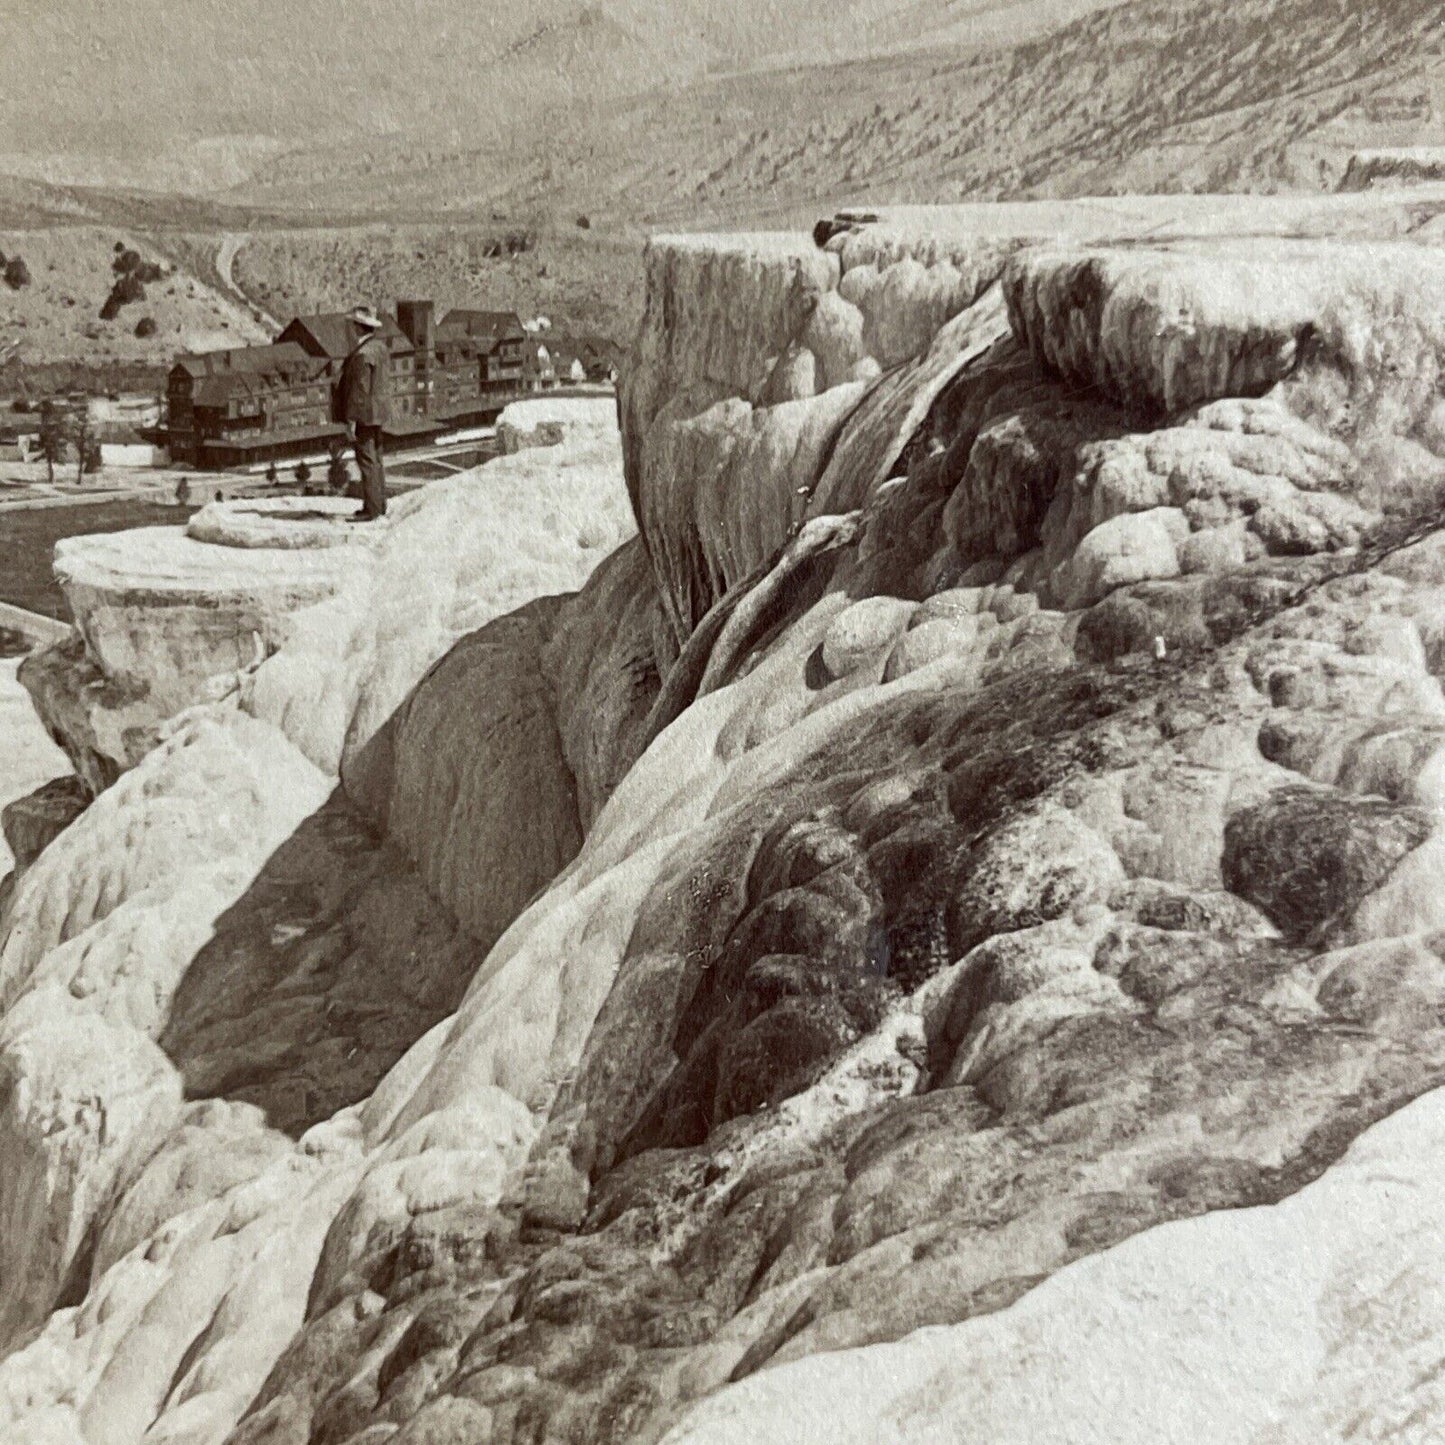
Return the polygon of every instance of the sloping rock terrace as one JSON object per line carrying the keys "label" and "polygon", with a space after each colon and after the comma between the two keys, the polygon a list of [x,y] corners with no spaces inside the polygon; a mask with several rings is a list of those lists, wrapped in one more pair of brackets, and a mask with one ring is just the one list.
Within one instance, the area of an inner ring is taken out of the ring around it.
{"label": "sloping rock terrace", "polygon": [[[1377,1180],[1433,1144],[1444,1077],[1445,255],[1404,240],[1410,208],[1387,194],[1310,208],[1192,201],[1002,213],[895,212],[802,237],[682,238],[653,244],[647,309],[622,401],[625,496],[614,443],[595,414],[561,443],[410,497],[331,597],[288,614],[231,694],[191,706],[20,873],[4,920],[0,1415],[14,1440],[239,1444],[1035,1437],[1105,1428],[1077,1399],[1082,1363],[1098,1364],[1122,1439],[1198,1438],[1199,1391],[1166,1374],[1180,1409],[1161,1422],[1154,1353],[1113,1366],[1069,1347],[1089,1324],[1172,1340],[1207,1362],[1222,1438],[1345,1438],[1352,1381],[1398,1379],[1430,1335],[1432,1213]],[[1323,1338],[1372,1301],[1417,1323],[1298,1344],[1290,1370],[1264,1370],[1278,1308],[1248,1286],[1253,1264],[1324,1249],[1300,1290]],[[1415,1424],[1444,1423],[1434,1395],[1411,1387]]]}

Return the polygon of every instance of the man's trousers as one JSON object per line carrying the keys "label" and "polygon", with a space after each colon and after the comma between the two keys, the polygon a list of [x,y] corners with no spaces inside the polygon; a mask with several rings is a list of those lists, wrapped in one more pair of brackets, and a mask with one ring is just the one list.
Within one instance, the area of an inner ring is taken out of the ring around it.
{"label": "man's trousers", "polygon": [[363,501],[362,510],[366,515],[377,517],[384,515],[386,510],[386,499],[382,444],[382,427],[374,425],[356,424],[355,454],[360,474]]}

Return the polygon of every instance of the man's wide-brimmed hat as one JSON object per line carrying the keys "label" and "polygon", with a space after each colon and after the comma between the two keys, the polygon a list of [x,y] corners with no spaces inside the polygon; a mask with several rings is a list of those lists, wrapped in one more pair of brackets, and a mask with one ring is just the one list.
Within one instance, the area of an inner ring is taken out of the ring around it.
{"label": "man's wide-brimmed hat", "polygon": [[378,330],[382,328],[384,323],[374,309],[366,305],[357,305],[349,314],[349,319],[354,323],[367,329]]}

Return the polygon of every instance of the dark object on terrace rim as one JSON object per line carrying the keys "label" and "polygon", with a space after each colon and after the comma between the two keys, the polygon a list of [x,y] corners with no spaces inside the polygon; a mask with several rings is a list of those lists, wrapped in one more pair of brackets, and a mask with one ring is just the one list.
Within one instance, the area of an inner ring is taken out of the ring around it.
{"label": "dark object on terrace rim", "polygon": [[842,211],[830,219],[819,219],[813,230],[813,238],[817,247],[824,248],[835,236],[878,222],[880,218],[878,213]]}

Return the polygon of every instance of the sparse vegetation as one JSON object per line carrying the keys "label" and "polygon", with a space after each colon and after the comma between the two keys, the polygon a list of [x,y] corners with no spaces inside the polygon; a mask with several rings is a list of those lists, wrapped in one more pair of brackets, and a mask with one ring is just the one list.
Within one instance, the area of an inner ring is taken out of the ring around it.
{"label": "sparse vegetation", "polygon": [[112,264],[112,271],[120,278],[133,276],[144,285],[163,279],[164,269],[159,263],[146,261],[135,249],[123,248]]}
{"label": "sparse vegetation", "polygon": [[157,325],[153,316],[144,316],[137,322],[134,332],[135,337],[143,339],[155,335],[157,331]]}
{"label": "sparse vegetation", "polygon": [[144,285],[134,273],[126,273],[117,280],[99,313],[101,320],[110,320],[116,317],[124,306],[145,300],[146,296]]}
{"label": "sparse vegetation", "polygon": [[641,315],[642,238],[619,231],[583,231],[570,225],[536,229],[529,244],[510,255],[496,225],[457,223],[256,230],[237,254],[233,270],[238,286],[271,314],[280,317],[348,307],[359,293],[387,300],[409,295],[435,298],[439,313],[458,305],[509,307],[525,318],[543,313],[574,329],[607,335],[625,348]]}
{"label": "sparse vegetation", "polygon": [[339,441],[332,441],[329,451],[329,459],[326,477],[327,487],[331,494],[343,497],[349,489],[350,479],[343,447]]}
{"label": "sparse vegetation", "polygon": [[17,291],[32,284],[32,276],[25,261],[19,254],[5,260],[3,274],[5,284],[12,290]]}
{"label": "sparse vegetation", "polygon": [[[156,258],[126,273],[148,293],[146,301],[131,304],[104,322],[96,315],[114,287],[125,279],[115,271],[117,229],[81,222],[0,233],[0,245],[7,262],[22,257],[34,282],[16,291],[0,285],[5,323],[24,329],[24,350],[0,371],[0,388],[18,390],[23,381],[37,395],[83,388],[127,391],[164,389],[164,371],[176,349],[210,344],[229,318],[233,323],[231,334],[244,340],[263,339],[266,333],[229,302],[202,286],[190,297],[180,285],[175,296],[164,296],[172,275],[182,280],[158,249],[141,240],[132,248]],[[137,334],[136,320],[144,314],[154,319],[156,331]],[[147,267],[166,269],[167,279],[154,287],[143,278],[154,273]]]}
{"label": "sparse vegetation", "polygon": [[38,444],[40,454],[47,464],[47,479],[53,486],[55,465],[64,460],[66,452],[66,420],[64,408],[54,398],[46,398],[41,402],[40,409]]}

